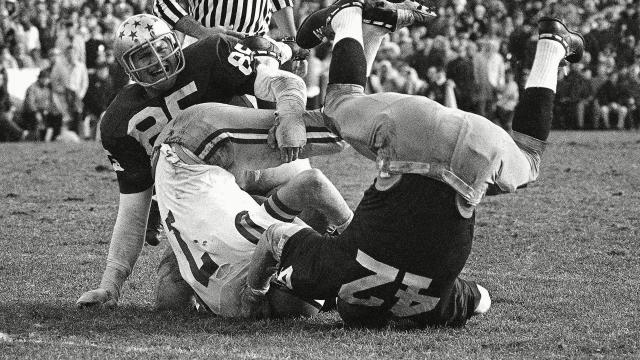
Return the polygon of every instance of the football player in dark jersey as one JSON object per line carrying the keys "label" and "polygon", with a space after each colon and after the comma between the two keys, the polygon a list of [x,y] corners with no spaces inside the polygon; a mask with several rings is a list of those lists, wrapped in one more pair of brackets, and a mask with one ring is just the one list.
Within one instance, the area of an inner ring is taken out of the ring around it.
{"label": "football player in dark jersey", "polygon": [[[471,250],[476,207],[486,193],[512,192],[538,177],[541,156],[550,127],[559,66],[563,61],[576,62],[580,60],[584,45],[581,35],[571,31],[558,19],[541,18],[539,22],[539,39],[532,69],[514,117],[512,136],[485,118],[459,110],[447,108],[425,97],[388,93],[364,95],[364,85],[385,29],[394,30],[399,26],[422,21],[428,17],[426,9],[411,1],[391,3],[383,0],[340,0],[332,5],[309,16],[299,28],[298,38],[300,46],[319,43],[324,35],[334,32],[335,36],[324,114],[340,136],[366,157],[378,162],[380,173],[359,204],[347,229],[337,237],[322,235],[306,227],[281,223],[271,225],[261,235],[248,276],[248,294],[254,295],[254,303],[259,307],[261,294],[267,294],[273,276],[299,296],[309,298],[338,297],[337,309],[347,324],[375,326],[384,325],[391,318],[409,319],[422,326],[433,325],[461,326],[472,316],[488,311],[491,303],[488,291],[474,282],[458,278]],[[360,25],[361,17],[375,20],[368,24]]]}
{"label": "football player in dark jersey", "polygon": [[[222,35],[205,38],[182,51],[175,35],[165,22],[152,15],[140,14],[129,18],[122,23],[115,34],[115,56],[135,84],[127,85],[108,107],[101,121],[101,141],[117,175],[120,193],[119,208],[111,239],[107,263],[99,288],[83,293],[76,303],[81,306],[100,304],[116,305],[122,285],[130,273],[142,248],[152,194],[153,184],[149,156],[155,140],[166,124],[174,119],[179,112],[192,105],[208,102],[228,102],[234,95],[251,94],[266,101],[275,101],[278,122],[287,126],[278,126],[275,134],[284,162],[295,160],[307,137],[300,113],[305,109],[306,91],[304,82],[297,76],[277,68],[278,64],[286,61],[292,57],[291,48],[282,44],[268,41],[259,51],[252,51],[247,45],[251,40],[253,45],[262,40],[253,38],[239,40]],[[296,166],[279,170],[275,177],[282,172],[297,172]]]}

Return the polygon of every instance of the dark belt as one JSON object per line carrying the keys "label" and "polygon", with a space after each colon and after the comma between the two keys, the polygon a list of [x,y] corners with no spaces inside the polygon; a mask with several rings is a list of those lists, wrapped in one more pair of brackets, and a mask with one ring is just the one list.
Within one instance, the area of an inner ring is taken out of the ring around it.
{"label": "dark belt", "polygon": [[204,161],[198,158],[194,158],[194,157],[187,154],[184,149],[182,145],[175,143],[171,143],[170,146],[178,158],[186,164],[193,165],[202,164],[206,164]]}

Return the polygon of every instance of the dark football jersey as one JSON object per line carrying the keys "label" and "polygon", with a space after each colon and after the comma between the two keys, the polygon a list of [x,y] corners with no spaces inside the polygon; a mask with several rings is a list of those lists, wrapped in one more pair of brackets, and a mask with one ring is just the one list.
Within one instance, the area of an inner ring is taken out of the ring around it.
{"label": "dark football jersey", "polygon": [[116,172],[121,193],[136,193],[149,188],[153,183],[149,157],[152,151],[154,142],[167,123],[173,120],[180,111],[192,105],[208,102],[217,102],[228,103],[235,95],[253,94],[256,75],[251,61],[250,50],[232,38],[223,35],[206,38],[184,49],[185,67],[177,76],[173,87],[160,96],[149,98],[143,87],[137,84],[127,85],[119,94],[107,109],[102,119],[100,128],[102,144]]}
{"label": "dark football jersey", "polygon": [[368,189],[354,214],[354,218],[345,232],[336,237],[323,236],[310,229],[302,229],[289,238],[282,252],[278,280],[300,296],[314,298],[327,298],[338,295],[343,311],[349,305],[361,308],[363,315],[382,314],[404,318],[418,316],[431,323],[451,323],[464,320],[471,314],[467,308],[473,309],[474,296],[470,295],[471,287],[458,284],[456,278],[463,268],[471,248],[474,218],[465,219],[458,214],[455,205],[455,191],[442,182],[418,175],[403,175],[400,182],[387,191],[379,191],[373,185]]}

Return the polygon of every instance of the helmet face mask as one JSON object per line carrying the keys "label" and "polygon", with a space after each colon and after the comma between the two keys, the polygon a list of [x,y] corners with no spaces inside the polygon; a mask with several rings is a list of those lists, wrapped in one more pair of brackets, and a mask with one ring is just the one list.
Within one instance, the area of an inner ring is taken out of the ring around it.
{"label": "helmet face mask", "polygon": [[131,49],[123,54],[122,62],[133,81],[146,87],[157,85],[176,76],[184,67],[184,58],[180,46],[174,33],[171,32],[160,36],[152,40],[148,40],[144,43]]}
{"label": "helmet face mask", "polygon": [[178,40],[174,32],[161,20],[153,15],[141,14],[130,17],[123,22],[116,33],[115,46],[115,56],[133,81],[145,87],[154,87],[163,88],[167,86],[168,81],[174,78],[182,71],[185,65],[185,59]]}

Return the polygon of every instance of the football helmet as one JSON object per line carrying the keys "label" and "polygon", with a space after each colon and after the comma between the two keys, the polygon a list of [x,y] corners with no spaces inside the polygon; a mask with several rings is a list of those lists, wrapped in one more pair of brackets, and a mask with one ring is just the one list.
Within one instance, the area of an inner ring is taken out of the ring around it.
{"label": "football helmet", "polygon": [[164,21],[155,16],[147,14],[138,14],[125,20],[116,31],[114,45],[114,55],[134,82],[146,87],[157,85],[174,77],[184,69],[185,63],[184,55],[176,35]]}

